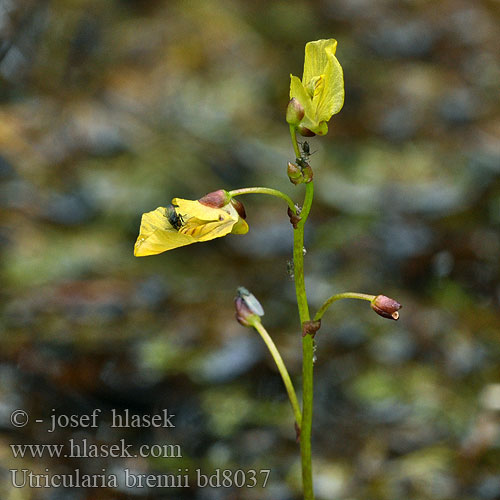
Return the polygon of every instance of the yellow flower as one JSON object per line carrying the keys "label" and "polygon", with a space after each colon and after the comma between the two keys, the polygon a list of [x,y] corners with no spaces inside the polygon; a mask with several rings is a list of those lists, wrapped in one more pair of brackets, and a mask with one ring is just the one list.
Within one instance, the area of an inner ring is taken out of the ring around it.
{"label": "yellow flower", "polygon": [[170,207],[160,207],[153,211],[143,214],[141,221],[140,232],[134,247],[134,255],[138,257],[158,254],[175,248],[224,236],[230,233],[237,234],[245,234],[249,229],[247,223],[242,219],[233,205],[230,201],[220,208],[205,205],[198,200],[194,201],[174,198]]}
{"label": "yellow flower", "polygon": [[310,42],[306,44],[303,76],[301,81],[298,77],[291,75],[290,94],[291,99],[295,98],[303,108],[305,114],[298,125],[299,133],[307,130],[319,135],[325,135],[328,130],[327,123],[333,115],[340,111],[344,102],[344,84],[342,67],[335,56],[337,41],[332,39]]}

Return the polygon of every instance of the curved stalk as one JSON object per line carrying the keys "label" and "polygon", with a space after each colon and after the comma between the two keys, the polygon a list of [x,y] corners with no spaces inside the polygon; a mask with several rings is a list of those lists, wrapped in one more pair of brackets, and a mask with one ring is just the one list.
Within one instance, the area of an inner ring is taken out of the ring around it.
{"label": "curved stalk", "polygon": [[287,391],[299,432],[300,432],[302,421],[302,417],[300,408],[294,387],[287,370],[282,358],[277,348],[269,334],[260,321],[255,321],[252,325],[260,335],[268,348],[277,366],[282,378]]}
{"label": "curved stalk", "polygon": [[335,294],[325,301],[325,302],[318,311],[314,317],[314,321],[320,320],[326,311],[335,301],[343,299],[354,299],[365,300],[371,302],[375,299],[376,296],[372,295],[365,294],[353,292],[345,292],[343,293]]}
{"label": "curved stalk", "polygon": [[245,194],[265,194],[274,196],[282,199],[286,201],[291,211],[292,211],[295,215],[297,211],[295,205],[289,196],[282,192],[278,190],[270,188],[262,187],[251,187],[247,188],[242,188],[230,191],[229,192],[229,196],[233,197]]}

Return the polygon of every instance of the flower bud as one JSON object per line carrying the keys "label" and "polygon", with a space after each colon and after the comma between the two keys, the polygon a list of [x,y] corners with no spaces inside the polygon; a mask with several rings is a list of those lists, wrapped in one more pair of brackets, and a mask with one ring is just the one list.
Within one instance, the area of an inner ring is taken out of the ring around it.
{"label": "flower bud", "polygon": [[230,202],[237,212],[239,216],[243,219],[246,219],[246,212],[244,206],[240,201],[233,198],[231,198]]}
{"label": "flower bud", "polygon": [[303,118],[305,113],[305,111],[303,107],[298,100],[294,97],[289,101],[286,112],[286,120],[289,124],[294,125],[298,125]]}
{"label": "flower bud", "polygon": [[288,207],[287,213],[289,217],[291,223],[294,229],[297,229],[297,224],[300,222],[301,218],[298,214],[293,213],[292,210]]}
{"label": "flower bud", "polygon": [[253,294],[251,294],[245,287],[239,287],[237,291],[237,295],[235,299],[236,317],[237,321],[244,326],[253,326],[260,321],[260,316],[264,316],[264,311],[260,303]]}
{"label": "flower bud", "polygon": [[227,191],[221,189],[207,194],[198,200],[202,204],[209,207],[214,208],[221,208],[227,205],[231,201],[231,197]]}
{"label": "flower bud", "polygon": [[245,302],[242,297],[239,296],[235,298],[234,304],[235,302],[236,316],[235,314],[237,320],[241,325],[249,327],[253,326],[255,320],[260,321],[259,316],[252,312]]}
{"label": "flower bud", "polygon": [[383,295],[377,295],[371,302],[371,307],[376,313],[385,318],[389,319],[398,320],[399,316],[399,310],[402,306],[395,300],[390,298]]}
{"label": "flower bud", "polygon": [[302,337],[304,337],[309,334],[310,335],[314,338],[316,332],[320,329],[321,325],[321,320],[310,320],[312,321],[307,321],[303,323],[302,324]]}
{"label": "flower bud", "polygon": [[304,181],[304,183],[308,183],[312,181],[313,179],[313,171],[310,165],[308,163],[302,170]]}
{"label": "flower bud", "polygon": [[259,316],[264,316],[264,310],[257,298],[244,287],[240,286],[237,290],[237,295],[242,298],[247,306],[251,311]]}
{"label": "flower bud", "polygon": [[293,163],[289,162],[288,163],[287,172],[290,182],[291,182],[296,185],[300,184],[304,182],[304,177],[302,173],[302,169],[297,165]]}
{"label": "flower bud", "polygon": [[309,129],[305,127],[302,125],[298,125],[297,129],[300,134],[305,137],[311,137],[317,135]]}

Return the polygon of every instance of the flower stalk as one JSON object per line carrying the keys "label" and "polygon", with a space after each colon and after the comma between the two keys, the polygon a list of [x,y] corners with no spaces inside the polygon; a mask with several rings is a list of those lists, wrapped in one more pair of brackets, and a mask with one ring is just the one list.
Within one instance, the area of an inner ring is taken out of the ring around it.
{"label": "flower stalk", "polygon": [[327,309],[335,302],[342,299],[354,299],[363,300],[372,302],[377,296],[360,293],[354,292],[346,292],[342,293],[336,294],[328,298],[317,312],[314,318],[315,321],[320,321]]}
{"label": "flower stalk", "polygon": [[300,407],[293,384],[282,358],[277,348],[269,334],[260,321],[256,321],[252,325],[262,338],[271,354],[283,380],[292,408],[297,426],[297,432],[301,434],[302,422],[302,417]]}
{"label": "flower stalk", "polygon": [[333,295],[325,301],[314,317],[314,321],[320,321],[327,309],[335,302],[342,299],[355,299],[369,301],[372,309],[374,311],[379,315],[385,318],[395,320],[399,320],[399,310],[402,306],[397,301],[383,295],[373,295],[354,292],[345,292]]}
{"label": "flower stalk", "polygon": [[295,205],[289,196],[282,192],[278,190],[270,188],[262,187],[250,187],[248,188],[242,188],[230,191],[229,192],[229,196],[234,197],[246,194],[264,194],[274,196],[283,199],[288,205],[291,211],[295,214],[298,212]]}
{"label": "flower stalk", "polygon": [[296,158],[300,158],[301,154],[300,150],[296,136],[296,127],[293,125],[289,125],[290,134],[292,142],[292,144]]}

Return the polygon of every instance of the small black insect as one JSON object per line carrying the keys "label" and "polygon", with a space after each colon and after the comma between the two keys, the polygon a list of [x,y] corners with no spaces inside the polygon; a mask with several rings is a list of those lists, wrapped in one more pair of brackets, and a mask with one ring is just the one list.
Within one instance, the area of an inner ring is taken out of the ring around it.
{"label": "small black insect", "polygon": [[179,230],[185,222],[182,215],[178,214],[176,210],[177,206],[172,204],[166,207],[166,216],[168,220],[168,221],[174,229]]}
{"label": "small black insect", "polygon": [[301,157],[297,157],[296,160],[297,165],[298,165],[303,169],[307,168],[309,165],[307,159],[305,159],[302,155]]}
{"label": "small black insect", "polygon": [[304,143],[300,143],[301,147],[301,156],[296,158],[296,163],[302,168],[307,168],[309,165],[309,157],[315,152],[311,153],[309,143],[306,141],[302,142]]}

